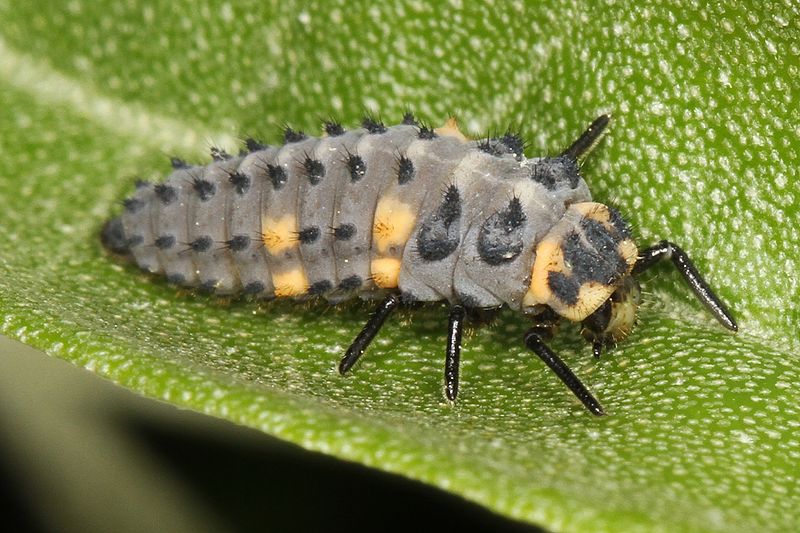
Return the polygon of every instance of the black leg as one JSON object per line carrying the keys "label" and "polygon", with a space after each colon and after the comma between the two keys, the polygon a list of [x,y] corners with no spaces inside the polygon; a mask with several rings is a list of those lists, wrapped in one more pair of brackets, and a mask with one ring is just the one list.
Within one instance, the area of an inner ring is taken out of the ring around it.
{"label": "black leg", "polygon": [[592,122],[583,134],[567,149],[560,155],[572,158],[576,161],[586,156],[597,143],[600,139],[610,122],[610,116],[605,113]]}
{"label": "black leg", "polygon": [[400,297],[396,294],[392,294],[379,304],[362,330],[351,344],[339,365],[339,370],[340,374],[346,373],[357,361],[362,355],[377,334],[388,317],[400,302]]}
{"label": "black leg", "polygon": [[525,345],[544,361],[548,366],[584,405],[592,414],[600,416],[605,414],[600,404],[578,378],[557,355],[548,348],[538,333],[530,329],[525,335],[524,339]]}
{"label": "black leg", "polygon": [[595,359],[599,359],[601,356],[602,351],[603,347],[603,343],[599,341],[595,341],[592,343],[592,347],[593,355]]}
{"label": "black leg", "polygon": [[733,317],[725,305],[716,295],[708,284],[702,277],[686,253],[674,243],[664,240],[657,244],[641,251],[632,272],[633,276],[639,274],[662,260],[670,259],[699,300],[706,306],[720,323],[729,330],[737,331],[738,327]]}
{"label": "black leg", "polygon": [[448,330],[448,338],[446,350],[445,365],[445,390],[447,398],[451,401],[455,401],[458,393],[459,379],[459,367],[463,324],[464,324],[465,311],[464,307],[460,305],[454,305],[450,310]]}

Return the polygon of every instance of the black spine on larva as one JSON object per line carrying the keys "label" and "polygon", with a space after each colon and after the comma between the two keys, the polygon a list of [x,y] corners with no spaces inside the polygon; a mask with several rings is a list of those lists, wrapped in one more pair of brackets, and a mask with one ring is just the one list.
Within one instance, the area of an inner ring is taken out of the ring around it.
{"label": "black spine on larva", "polygon": [[180,169],[189,168],[190,166],[186,161],[180,158],[176,157],[171,157],[170,160],[171,165],[173,169]]}
{"label": "black spine on larva", "polygon": [[412,161],[407,157],[403,155],[398,160],[398,182],[401,186],[411,181],[414,177],[416,172]]}
{"label": "black spine on larva", "polygon": [[217,147],[211,147],[210,152],[213,161],[222,161],[226,160],[231,159],[232,156],[222,149]]}
{"label": "black spine on larva", "polygon": [[345,130],[341,124],[333,120],[329,120],[324,123],[324,129],[327,135],[334,137],[342,135],[345,133]]}
{"label": "black spine on larva", "polygon": [[299,142],[307,138],[306,134],[302,131],[294,131],[291,127],[286,126],[284,130],[284,139],[286,143],[294,143]]}
{"label": "black spine on larva", "polygon": [[362,121],[362,126],[371,134],[381,134],[386,132],[387,130],[386,126],[379,120],[373,117],[368,115]]}
{"label": "black spine on larva", "polygon": [[238,172],[234,172],[229,175],[229,180],[237,194],[242,195],[248,191],[250,187],[250,178],[246,175],[242,173]]}
{"label": "black spine on larva", "polygon": [[435,139],[436,135],[435,131],[431,128],[424,124],[419,124],[419,130],[418,135],[419,139],[428,140]]}
{"label": "black spine on larva", "polygon": [[264,149],[268,146],[261,141],[250,137],[245,140],[245,145],[248,152],[253,153]]}
{"label": "black spine on larva", "polygon": [[408,111],[406,111],[403,116],[402,123],[404,125],[410,125],[417,126],[418,124],[416,119],[412,112]]}

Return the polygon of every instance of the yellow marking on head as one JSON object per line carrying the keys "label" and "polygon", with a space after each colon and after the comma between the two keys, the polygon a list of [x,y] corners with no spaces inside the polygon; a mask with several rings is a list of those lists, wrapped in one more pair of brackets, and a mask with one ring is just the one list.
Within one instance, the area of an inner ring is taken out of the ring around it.
{"label": "yellow marking on head", "polygon": [[583,320],[598,308],[604,301],[608,299],[615,290],[615,286],[605,285],[594,281],[590,281],[581,285],[579,290],[577,303],[573,305],[563,305],[558,307],[557,313],[569,320],[577,322]]}
{"label": "yellow marking on head", "polygon": [[447,120],[441,127],[433,129],[435,133],[440,136],[448,136],[453,137],[463,142],[471,140],[460,131],[457,120],[455,116],[450,116]]}
{"label": "yellow marking on head", "polygon": [[412,232],[417,218],[409,205],[389,196],[384,196],[379,201],[376,208],[373,225],[373,246],[380,254],[384,254],[393,246],[402,249]]}
{"label": "yellow marking on head", "polygon": [[297,222],[295,216],[291,215],[286,215],[279,219],[265,218],[262,221],[262,240],[267,250],[271,255],[275,256],[286,250],[293,248],[299,245],[297,234]]}
{"label": "yellow marking on head", "polygon": [[389,257],[380,257],[372,260],[370,268],[372,277],[376,285],[381,288],[394,288],[398,286],[399,275],[401,267],[400,259]]}
{"label": "yellow marking on head", "polygon": [[532,270],[530,286],[523,299],[523,306],[527,307],[539,304],[549,304],[553,300],[554,296],[549,286],[548,279],[550,271],[564,271],[564,266],[563,251],[559,242],[547,240],[542,240],[537,247],[536,252],[536,257]]}
{"label": "yellow marking on head", "polygon": [[576,212],[582,215],[586,218],[602,223],[610,223],[610,213],[606,205],[596,202],[580,202],[569,206],[569,210]]}
{"label": "yellow marking on head", "polygon": [[632,269],[635,264],[638,257],[638,251],[637,247],[634,242],[630,239],[626,239],[619,243],[618,247],[618,251],[624,259],[628,265],[628,273],[630,273]]}
{"label": "yellow marking on head", "polygon": [[299,296],[305,294],[309,288],[309,284],[305,272],[301,267],[296,269],[280,273],[273,273],[272,278],[273,284],[275,288],[274,292],[276,297],[284,297]]}

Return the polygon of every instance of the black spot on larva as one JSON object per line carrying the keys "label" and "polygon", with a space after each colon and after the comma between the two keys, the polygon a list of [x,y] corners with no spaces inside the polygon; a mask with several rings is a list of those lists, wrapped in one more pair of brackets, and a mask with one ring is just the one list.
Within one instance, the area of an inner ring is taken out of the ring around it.
{"label": "black spot on larva", "polygon": [[352,224],[346,223],[334,228],[333,233],[335,239],[338,240],[342,240],[342,241],[351,239],[357,232],[356,227]]}
{"label": "black spot on larva", "polygon": [[592,244],[593,248],[588,248],[583,242],[579,234],[572,232],[567,235],[562,244],[562,248],[564,259],[571,269],[572,273],[571,278],[579,285],[590,281],[594,281],[603,284],[612,284],[627,272],[627,265],[622,257],[618,254],[611,238],[606,231],[604,236],[596,234],[591,237],[596,239]]}
{"label": "black spot on larva", "polygon": [[341,124],[333,120],[329,120],[324,123],[324,129],[327,135],[332,137],[339,136],[345,133],[345,130]]}
{"label": "black spot on larva", "polygon": [[508,148],[508,150],[516,156],[517,160],[522,160],[524,154],[525,142],[519,134],[510,132],[508,132],[500,138],[500,142]]}
{"label": "black spot on larva", "polygon": [[210,147],[210,155],[214,161],[222,161],[226,160],[231,159],[232,156],[223,149],[216,147]]}
{"label": "black spot on larva", "polygon": [[168,249],[175,245],[176,239],[174,235],[162,235],[155,239],[154,243],[157,249]]}
{"label": "black spot on larva", "polygon": [[365,116],[362,121],[362,127],[366,129],[370,134],[380,134],[385,133],[387,129],[384,124],[380,121],[371,116]]}
{"label": "black spot on larva", "polygon": [[298,238],[301,244],[309,244],[315,242],[319,238],[320,232],[319,228],[316,226],[311,226],[302,229],[298,234]]}
{"label": "black spot on larva", "polygon": [[566,157],[560,156],[559,157],[545,158],[538,161],[531,167],[530,176],[531,179],[543,185],[550,190],[554,190],[563,188],[567,186],[572,189],[576,188],[580,178],[578,166],[574,159]]}
{"label": "black spot on larva", "polygon": [[623,240],[626,239],[631,238],[631,231],[630,227],[620,214],[616,209],[612,207],[608,207],[610,222],[614,228],[618,231],[621,236]]}
{"label": "black spot on larva", "polygon": [[155,186],[154,191],[156,195],[159,199],[163,205],[168,205],[176,201],[178,196],[176,188],[172,186],[163,183]]}
{"label": "black spot on larva", "polygon": [[324,166],[321,161],[306,156],[303,165],[307,176],[311,185],[317,185],[325,175],[326,171]]}
{"label": "black spot on larva", "polygon": [[190,166],[186,161],[180,158],[176,157],[171,157],[170,159],[170,163],[173,169],[177,169],[175,170],[189,168]]}
{"label": "black spot on larva", "polygon": [[250,188],[251,182],[250,178],[246,175],[242,173],[238,172],[234,172],[229,175],[229,181],[238,195],[243,195],[248,192]]}
{"label": "black spot on larva", "polygon": [[190,243],[190,248],[195,252],[205,252],[209,250],[214,242],[210,236],[202,236],[197,238]]}
{"label": "black spot on larva", "polygon": [[500,157],[507,155],[513,155],[519,161],[523,159],[524,142],[519,135],[509,132],[500,137],[488,137],[482,140],[478,144],[478,148],[482,151],[495,156]]}
{"label": "black spot on larva", "polygon": [[523,231],[526,218],[518,198],[512,198],[507,207],[488,217],[481,227],[478,235],[477,248],[479,255],[483,261],[490,265],[497,265],[512,261],[520,254],[524,247],[523,238]]}
{"label": "black spot on larva", "polygon": [[579,227],[583,232],[588,242],[600,253],[605,255],[616,251],[616,246],[622,239],[618,232],[614,231],[610,231],[601,223],[593,219],[583,218],[580,222]]}
{"label": "black spot on larva", "polygon": [[418,297],[412,293],[407,291],[403,291],[400,295],[401,304],[405,306],[414,304],[420,301],[419,300]]}
{"label": "black spot on larva", "polygon": [[321,295],[326,293],[332,290],[333,286],[332,282],[329,280],[321,280],[311,284],[307,292],[310,295]]}
{"label": "black spot on larva", "polygon": [[446,191],[442,202],[438,207],[435,213],[427,217],[421,226],[416,241],[418,253],[423,260],[430,261],[435,261],[444,259],[457,249],[460,241],[460,231],[461,201],[459,191],[455,185],[450,185]]}
{"label": "black spot on larva", "polygon": [[260,151],[266,149],[268,145],[259,140],[255,139],[251,137],[245,138],[245,144],[247,151],[251,153],[253,152]]}
{"label": "black spot on larva", "polygon": [[213,197],[216,191],[216,185],[210,181],[200,178],[195,178],[192,183],[194,191],[197,193],[201,201],[207,201]]}
{"label": "black spot on larva", "polygon": [[358,155],[353,154],[349,154],[346,162],[350,175],[352,182],[356,182],[363,178],[366,172],[366,165],[363,159]]}
{"label": "black spot on larva", "polygon": [[416,119],[414,115],[410,111],[406,111],[403,116],[402,123],[404,125],[412,125],[416,126],[418,124]]}
{"label": "black spot on larva", "polygon": [[183,285],[186,283],[186,279],[184,275],[180,273],[171,273],[166,276],[167,282],[174,285]]}
{"label": "black spot on larva", "polygon": [[340,283],[338,287],[340,290],[347,291],[355,290],[361,286],[363,281],[361,277],[357,275],[353,275],[343,279]]}
{"label": "black spot on larva", "polygon": [[461,203],[460,194],[457,187],[454,185],[450,185],[445,192],[442,204],[439,207],[439,216],[444,220],[446,224],[451,224],[459,218],[461,214]]}
{"label": "black spot on larva", "polygon": [[284,139],[285,143],[293,143],[301,141],[307,138],[306,134],[301,131],[296,131],[289,127],[284,128]]}
{"label": "black spot on larva", "polygon": [[401,185],[405,184],[409,182],[414,178],[415,174],[415,169],[413,164],[411,160],[405,156],[401,156],[398,161],[398,183]]}
{"label": "black spot on larva", "polygon": [[422,124],[419,127],[418,138],[424,140],[429,140],[433,139],[437,136],[434,130],[426,125]]}
{"label": "black spot on larva", "polygon": [[457,296],[459,301],[464,307],[471,308],[475,308],[479,307],[480,302],[477,298],[471,295],[465,294],[459,292]]}
{"label": "black spot on larva", "polygon": [[206,280],[201,282],[197,289],[200,294],[209,295],[213,294],[216,290],[218,282],[217,280]]}
{"label": "black spot on larva", "polygon": [[239,252],[245,250],[249,247],[251,242],[251,238],[247,235],[237,234],[239,235],[233,235],[230,240],[226,241],[225,243],[228,248],[229,249],[234,252]]}
{"label": "black spot on larva", "polygon": [[144,240],[144,236],[140,234],[136,234],[130,236],[127,240],[127,248],[139,246],[143,244]]}
{"label": "black spot on larva", "polygon": [[138,189],[142,189],[150,186],[151,182],[147,180],[140,179],[136,179],[135,184],[135,188]]}
{"label": "black spot on larva", "polygon": [[106,222],[101,232],[101,241],[104,247],[110,251],[117,254],[126,254],[129,250],[129,242],[125,235],[124,228],[121,218],[117,217]]}
{"label": "black spot on larva", "polygon": [[557,298],[566,304],[571,306],[578,303],[580,284],[571,277],[567,276],[561,272],[555,271],[548,272],[548,285],[550,289]]}
{"label": "black spot on larva", "polygon": [[144,201],[138,198],[127,198],[123,200],[123,204],[125,211],[131,213],[135,213],[142,209],[145,205]]}
{"label": "black spot on larva", "polygon": [[268,164],[268,174],[274,190],[280,190],[286,183],[288,179],[287,174],[284,168],[280,165],[276,165]]}
{"label": "black spot on larva", "polygon": [[261,282],[257,281],[253,281],[246,284],[243,288],[243,293],[247,295],[253,295],[258,294],[262,292],[266,289],[265,285]]}

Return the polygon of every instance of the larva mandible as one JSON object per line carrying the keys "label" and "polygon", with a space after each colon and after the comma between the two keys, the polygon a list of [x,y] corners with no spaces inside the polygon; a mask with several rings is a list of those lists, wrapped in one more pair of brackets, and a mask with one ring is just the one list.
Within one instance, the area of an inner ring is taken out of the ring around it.
{"label": "larva mandible", "polygon": [[406,303],[446,300],[450,304],[444,390],[451,402],[457,397],[462,329],[467,311],[509,306],[533,321],[523,340],[554,372],[593,415],[605,414],[599,402],[547,344],[561,318],[582,323],[582,336],[592,344],[595,358],[604,348],[626,338],[634,324],[641,291],[635,276],[661,260],[670,259],[698,298],[725,328],[737,331],[736,322],[681,248],[666,240],[639,252],[631,237],[629,226],[615,209],[593,201],[578,166],[603,135],[610,121],[608,114],[599,117],[560,155],[526,159],[521,138],[513,133],[471,141],[460,132],[453,118],[437,130],[423,126],[408,113],[400,125],[388,126],[368,116],[359,128],[347,131],[335,121],[324,123],[325,135],[317,139],[287,128],[280,148],[249,140],[243,153],[235,157],[212,148],[213,163],[196,167],[173,158],[173,172],[162,184],[138,183],[134,195],[124,201],[123,214],[106,222],[101,237],[107,250],[129,257],[144,271],[165,276],[170,283],[220,295],[250,295],[254,297],[321,297],[333,304],[357,296],[382,300],[339,364],[341,374],[354,366],[393,310]]}

